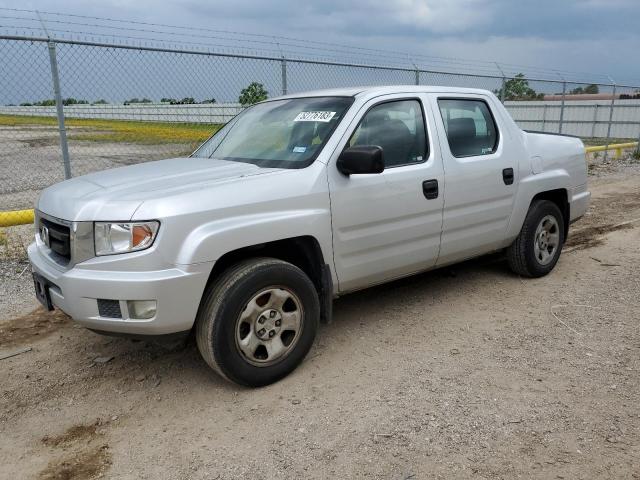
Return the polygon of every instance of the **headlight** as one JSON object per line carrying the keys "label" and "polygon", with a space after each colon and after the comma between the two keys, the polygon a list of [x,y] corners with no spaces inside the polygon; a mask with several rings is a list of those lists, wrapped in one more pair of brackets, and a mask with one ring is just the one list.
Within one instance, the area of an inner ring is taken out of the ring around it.
{"label": "headlight", "polygon": [[159,222],[155,221],[148,222],[122,223],[100,222],[95,222],[94,227],[94,232],[95,252],[97,256],[132,252],[146,249],[152,245],[159,228]]}

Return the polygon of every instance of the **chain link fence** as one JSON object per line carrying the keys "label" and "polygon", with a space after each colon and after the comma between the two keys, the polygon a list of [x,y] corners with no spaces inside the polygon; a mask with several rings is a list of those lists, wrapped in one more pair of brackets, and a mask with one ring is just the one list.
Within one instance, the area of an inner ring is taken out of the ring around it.
{"label": "chain link fence", "polygon": [[[378,65],[367,65],[292,58],[213,53],[205,51],[150,47],[71,40],[52,40],[42,37],[0,36],[0,77],[3,83],[0,92],[0,226],[15,223],[29,213],[14,211],[31,209],[40,190],[61,180],[99,170],[165,158],[187,156],[203,141],[242,109],[238,101],[242,89],[255,82],[263,86],[269,97],[309,90],[338,87],[404,84],[456,86],[486,89],[497,93],[522,129],[577,135],[589,143],[602,144],[638,140],[640,136],[640,87],[541,80],[518,76],[476,75]],[[587,100],[576,100],[576,93],[590,93]]]}

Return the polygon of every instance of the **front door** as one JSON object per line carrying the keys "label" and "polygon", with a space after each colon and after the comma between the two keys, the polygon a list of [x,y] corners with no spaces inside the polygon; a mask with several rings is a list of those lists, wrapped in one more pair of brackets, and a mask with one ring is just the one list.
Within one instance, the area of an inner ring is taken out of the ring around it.
{"label": "front door", "polygon": [[[420,96],[402,97],[396,95],[377,98],[364,105],[355,119],[329,164],[329,176],[335,265],[341,292],[357,289],[432,267],[436,261],[440,244],[443,201],[442,191],[443,171],[438,148],[431,139],[430,127],[433,117]],[[336,159],[344,148],[358,145],[376,145],[382,147],[386,167],[383,173],[345,176],[336,169]]]}

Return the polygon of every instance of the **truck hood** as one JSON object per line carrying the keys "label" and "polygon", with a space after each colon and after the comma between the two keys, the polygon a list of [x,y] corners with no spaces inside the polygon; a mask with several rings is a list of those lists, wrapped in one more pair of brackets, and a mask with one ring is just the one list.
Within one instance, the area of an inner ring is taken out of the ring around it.
{"label": "truck hood", "polygon": [[39,210],[54,217],[72,221],[116,220],[128,221],[143,202],[184,192],[206,189],[218,184],[236,182],[245,177],[270,174],[283,170],[272,168],[261,168],[252,164],[204,158],[176,158],[150,162],[98,172],[64,181],[43,190],[36,205]]}

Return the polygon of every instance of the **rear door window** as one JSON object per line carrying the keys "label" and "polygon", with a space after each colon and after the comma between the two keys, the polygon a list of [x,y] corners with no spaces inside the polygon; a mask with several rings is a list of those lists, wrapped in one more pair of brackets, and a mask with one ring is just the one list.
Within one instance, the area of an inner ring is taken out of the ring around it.
{"label": "rear door window", "polygon": [[497,150],[499,136],[497,126],[488,106],[483,100],[473,99],[439,99],[438,104],[445,128],[451,152],[455,157],[463,157],[493,154]]}

